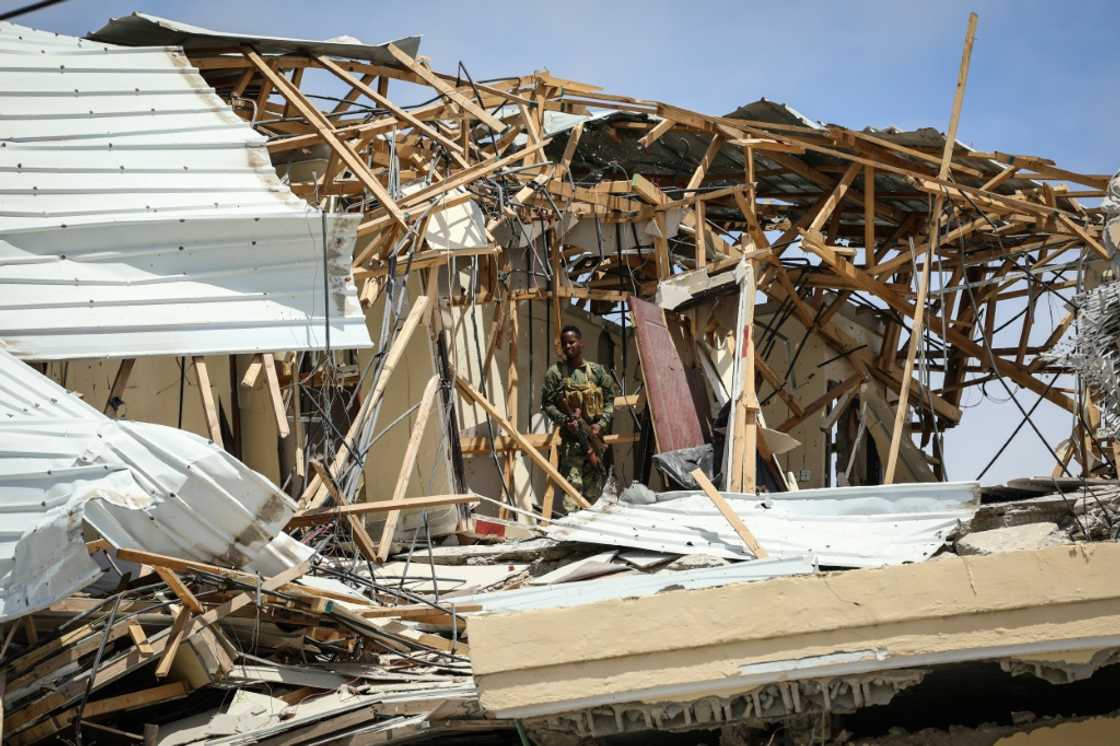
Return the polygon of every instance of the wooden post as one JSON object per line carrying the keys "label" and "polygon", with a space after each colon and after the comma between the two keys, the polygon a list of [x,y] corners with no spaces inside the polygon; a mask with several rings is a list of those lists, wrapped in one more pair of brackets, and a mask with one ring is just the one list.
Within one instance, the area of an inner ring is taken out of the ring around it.
{"label": "wooden post", "polygon": [[218,446],[224,448],[218,412],[214,400],[205,359],[201,356],[193,356],[192,362],[196,375],[196,380],[207,424],[210,439]]}
{"label": "wooden post", "polygon": [[[417,299],[399,333],[393,341],[383,364],[377,381],[372,391],[365,398],[344,439],[345,443],[340,446],[330,466],[330,472],[336,479],[342,467],[350,457],[349,448],[356,443],[356,437],[366,417],[383,394],[416,328],[427,315],[432,303],[430,296],[424,295]],[[301,508],[318,508],[325,500],[328,493],[321,480],[315,477],[305,490],[300,500]]]}
{"label": "wooden post", "polygon": [[126,358],[121,360],[103,410],[103,414],[109,414],[111,410],[115,409],[113,402],[122,396],[132,369],[135,363],[135,358]]}
{"label": "wooden post", "polygon": [[743,541],[747,549],[758,559],[764,559],[769,556],[767,551],[761,546],[756,538],[706,476],[702,470],[698,468],[690,473],[693,478],[716,506],[724,517]]}
{"label": "wooden post", "polygon": [[279,386],[275,360],[272,353],[262,353],[262,359],[263,367],[280,439],[287,438],[290,433],[289,426],[281,392]]}
{"label": "wooden post", "polygon": [[263,370],[263,355],[257,354],[252,357],[251,361],[247,367],[243,377],[241,381],[241,385],[247,388],[253,388]]}
{"label": "wooden post", "polygon": [[198,599],[189,589],[179,576],[171,569],[156,565],[155,570],[161,579],[165,582],[186,608],[195,613],[203,613],[204,609]]}
{"label": "wooden post", "polygon": [[164,648],[162,657],[155,671],[155,677],[161,680],[168,675],[178,649],[185,636],[191,616],[190,610],[184,606],[177,606],[173,622]]}
{"label": "wooden post", "polygon": [[[391,499],[395,501],[403,500],[408,487],[412,471],[414,467],[425,430],[438,392],[439,376],[432,376],[422,394],[421,401],[403,458],[398,478]],[[399,517],[399,511],[392,511],[387,514],[377,549],[377,561],[383,562],[387,559]]]}
{"label": "wooden post", "polygon": [[[518,305],[516,300],[511,297],[507,301],[508,310],[507,317],[509,321],[509,354],[507,368],[506,395],[505,400],[506,410],[509,421],[516,428],[518,424],[518,387],[519,383],[518,364],[518,342],[519,330]],[[506,488],[509,495],[516,496],[516,482],[514,478],[514,470],[516,462],[514,451],[507,451],[504,458],[504,472],[506,483]],[[532,505],[521,505],[523,509]],[[502,513],[508,512],[503,506]]]}
{"label": "wooden post", "polygon": [[668,279],[672,275],[671,262],[668,242],[666,217],[664,210],[659,210],[655,213],[654,218],[657,234],[654,238],[655,252],[655,261],[658,280]]}
{"label": "wooden post", "polygon": [[[542,501],[542,515],[546,521],[552,521],[552,516],[556,487],[554,482],[550,481],[547,486]],[[558,466],[558,457],[560,432],[559,428],[554,428],[548,437],[547,445],[548,449],[548,461],[554,468]]]}
{"label": "wooden post", "polygon": [[734,383],[732,416],[728,434],[727,483],[730,492],[753,492],[756,488],[757,414],[759,406],[756,398],[753,344],[753,323],[756,289],[753,262],[743,259],[742,264],[737,329],[736,357],[734,367]]}
{"label": "wooden post", "polygon": [[306,477],[305,453],[304,448],[304,432],[302,420],[301,392],[300,383],[300,356],[296,355],[292,365],[289,387],[292,423],[295,439],[295,467],[298,487],[291,494],[302,491],[303,481]]}
{"label": "wooden post", "polygon": [[876,238],[875,217],[876,212],[875,197],[875,168],[865,165],[864,170],[864,261],[868,271],[872,271],[876,261],[874,246]]}
{"label": "wooden post", "polygon": [[246,47],[243,51],[245,56],[266,79],[265,85],[274,86],[280,94],[300,112],[361,183],[373,193],[396,222],[407,228],[408,222],[404,214],[385,188],[358,154],[352,148],[349,143],[339,137],[329,119],[321,112],[288,80],[280,75],[253,50]]}
{"label": "wooden post", "polygon": [[[368,561],[376,561],[376,545],[366,529],[361,515],[347,513],[346,517],[351,529],[354,540],[360,552]],[[339,487],[327,468],[319,460],[312,460],[311,465],[316,475],[320,478],[338,507],[346,506],[351,504]]]}
{"label": "wooden post", "polygon": [[707,242],[706,213],[706,204],[698,195],[694,200],[695,230],[695,236],[694,238],[696,251],[695,258],[695,268],[699,269],[706,267]]}
{"label": "wooden post", "polygon": [[[934,249],[939,243],[940,217],[944,202],[944,189],[937,194],[931,219],[929,246],[925,254],[914,311],[909,346],[900,388],[899,398],[884,478],[884,484],[892,484],[897,466],[900,445],[908,409],[909,390],[914,359],[922,334],[925,306]],[[949,126],[942,156],[938,178],[944,180],[949,172],[968,74],[971,54],[978,18],[975,13],[970,13]],[[909,248],[913,251],[912,240]]]}

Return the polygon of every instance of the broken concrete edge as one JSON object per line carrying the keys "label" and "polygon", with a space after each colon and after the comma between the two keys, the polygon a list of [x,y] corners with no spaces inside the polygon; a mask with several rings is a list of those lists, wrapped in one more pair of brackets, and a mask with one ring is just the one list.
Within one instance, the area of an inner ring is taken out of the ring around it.
{"label": "broken concrete edge", "polygon": [[[607,602],[575,608],[478,617],[471,623],[473,663],[483,705],[498,717],[533,717],[609,703],[640,700],[693,699],[710,692],[749,688],[774,680],[854,673],[964,661],[1120,646],[1120,589],[1113,580],[1120,545],[1091,544],[973,557],[947,556],[920,564],[770,580],[706,590],[670,592],[651,597]],[[643,619],[643,635],[631,635],[632,619]]]}

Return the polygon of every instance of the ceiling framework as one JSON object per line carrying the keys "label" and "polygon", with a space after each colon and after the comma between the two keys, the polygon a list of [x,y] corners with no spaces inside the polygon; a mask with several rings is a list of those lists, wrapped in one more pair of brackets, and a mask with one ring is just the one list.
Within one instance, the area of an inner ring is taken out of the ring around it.
{"label": "ceiling framework", "polygon": [[[80,40],[0,23],[0,101],[0,171],[13,186],[0,191],[0,436],[0,506],[13,524],[0,537],[0,682],[6,740],[29,745],[96,730],[147,743],[299,742],[518,737],[723,728],[722,741],[819,740],[839,719],[913,688],[894,713],[867,713],[876,730],[925,712],[939,726],[945,685],[974,686],[992,723],[1044,710],[975,665],[1079,686],[1062,717],[1115,712],[1112,679],[1092,675],[1120,659],[1114,574],[1120,421],[1111,355],[1120,296],[1109,280],[1120,220],[1120,179],[1074,172],[1042,157],[973,150],[957,140],[977,17],[971,16],[947,130],[850,129],[811,120],[786,105],[760,99],[718,117],[553,76],[549,71],[480,82],[466,64],[442,73],[421,56],[417,37],[380,44],[237,35],[133,13]],[[626,491],[594,495],[562,429],[578,418],[542,411],[543,386],[568,323],[619,384],[612,424],[583,430],[585,455]],[[1054,458],[1025,468],[1050,474],[986,488],[945,459],[944,432],[962,423],[983,425],[978,396],[1014,402],[1023,418],[992,463],[1029,424]],[[1042,402],[1073,422],[1068,440],[1051,445],[1031,419]],[[633,635],[635,618],[666,633]]]}
{"label": "ceiling framework", "polygon": [[[1051,309],[1068,312],[1086,262],[1106,258],[1099,211],[1080,200],[1104,196],[1107,176],[1072,172],[1043,157],[976,151],[929,128],[907,132],[816,124],[784,104],[761,100],[716,117],[669,104],[607,93],[597,86],[556,78],[546,71],[487,83],[474,82],[464,67],[456,74],[440,73],[396,44],[383,45],[390,60],[375,62],[290,46],[274,54],[250,37],[187,53],[205,80],[265,137],[276,166],[294,193],[331,210],[361,215],[353,271],[365,304],[376,296],[389,274],[436,267],[464,258],[478,263],[477,282],[457,289],[455,303],[470,304],[531,297],[581,304],[596,314],[616,314],[626,293],[652,298],[660,282],[687,272],[728,272],[744,258],[754,264],[758,290],[783,305],[870,380],[907,393],[926,435],[957,424],[965,390],[1006,381],[1071,412],[1080,411],[1075,392],[1050,380],[1047,354],[1058,344],[1069,322],[1040,329]],[[892,349],[854,352],[833,318],[851,301],[875,308]],[[937,375],[904,383],[906,347],[928,246],[933,278],[927,299],[925,369]],[[580,222],[596,224],[595,246],[578,239]],[[530,258],[513,269],[510,254],[523,252]],[[455,231],[472,233],[473,240],[448,240]],[[1112,456],[1095,446],[1098,465]]]}

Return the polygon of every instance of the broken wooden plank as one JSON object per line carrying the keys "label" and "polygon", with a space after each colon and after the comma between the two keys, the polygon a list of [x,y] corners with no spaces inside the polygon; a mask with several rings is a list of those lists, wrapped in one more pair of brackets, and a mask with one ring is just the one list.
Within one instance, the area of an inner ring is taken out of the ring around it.
{"label": "broken wooden plank", "polygon": [[[276,371],[276,363],[272,353],[262,353],[262,362],[267,384],[268,391],[280,439],[287,438],[290,433],[288,421]],[[298,396],[298,388],[293,394]],[[293,378],[298,374],[293,373]]]}
{"label": "broken wooden plank", "polygon": [[194,356],[191,361],[195,371],[197,384],[210,438],[218,446],[224,448],[218,411],[214,399],[205,359],[201,356]]}
{"label": "broken wooden plank", "polygon": [[323,508],[298,514],[292,517],[287,525],[289,529],[328,521],[341,516],[360,515],[406,509],[427,509],[452,505],[475,503],[481,499],[477,494],[448,494],[419,497],[397,500],[352,503],[336,507]]}
{"label": "broken wooden plank", "polygon": [[159,577],[166,583],[183,604],[187,608],[192,612],[198,614],[202,613],[204,609],[198,599],[189,589],[179,576],[172,570],[163,566],[155,565],[154,568]]}
{"label": "broken wooden plank", "polygon": [[758,559],[764,559],[769,556],[768,552],[761,546],[753,534],[723,497],[715,488],[700,468],[693,470],[690,474],[743,541],[748,551]]}
{"label": "broken wooden plank", "polygon": [[[410,434],[392,496],[391,502],[400,502],[404,500],[426,428],[437,397],[440,380],[438,376],[433,375],[429,380],[421,396],[420,404]],[[376,557],[379,562],[383,562],[387,559],[401,511],[392,510],[387,513],[379,542],[377,548]]]}
{"label": "broken wooden plank", "polygon": [[524,453],[561,489],[579,505],[584,508],[590,508],[591,504],[564,478],[558,470],[527,441],[524,437],[497,409],[490,401],[461,376],[456,376],[456,384],[461,393],[468,399],[482,407],[514,441],[520,449]]}
{"label": "broken wooden plank", "polygon": [[131,372],[136,361],[136,358],[124,358],[120,362],[103,410],[103,414],[109,414],[111,410],[116,410],[118,406],[114,403],[121,400]]}

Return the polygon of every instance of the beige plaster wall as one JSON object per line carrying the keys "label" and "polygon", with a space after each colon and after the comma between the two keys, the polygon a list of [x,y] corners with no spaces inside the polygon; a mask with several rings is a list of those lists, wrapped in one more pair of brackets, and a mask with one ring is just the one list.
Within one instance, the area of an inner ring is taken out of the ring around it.
{"label": "beige plaster wall", "polygon": [[589,697],[641,698],[643,691],[679,686],[693,700],[703,692],[724,690],[753,663],[790,661],[840,653],[864,653],[876,668],[905,665],[908,657],[940,653],[983,658],[988,650],[1041,643],[1060,650],[1100,645],[1083,642],[1099,636],[1115,636],[1120,628],[1120,588],[1113,577],[1120,546],[1111,543],[1057,547],[1037,552],[1018,552],[979,557],[946,557],[918,564],[743,583],[714,589],[670,592],[644,598],[604,602],[579,607],[478,617],[471,624],[472,660],[484,707],[499,713],[517,708],[555,706]]}

